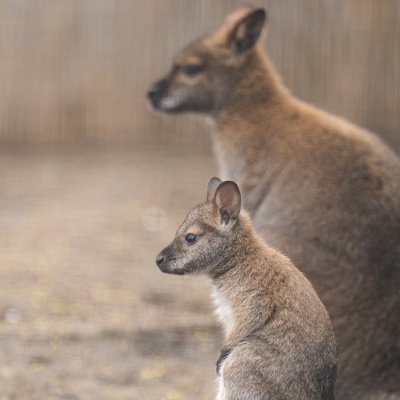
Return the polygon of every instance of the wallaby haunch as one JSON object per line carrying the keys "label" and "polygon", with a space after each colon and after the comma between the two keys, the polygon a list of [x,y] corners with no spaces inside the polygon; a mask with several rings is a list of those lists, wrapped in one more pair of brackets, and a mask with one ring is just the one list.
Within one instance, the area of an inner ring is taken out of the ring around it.
{"label": "wallaby haunch", "polygon": [[193,209],[179,228],[172,243],[157,256],[156,262],[161,271],[173,274],[184,274],[203,273],[211,278],[219,317],[225,329],[224,346],[217,364],[219,380],[217,400],[332,400],[336,373],[335,341],[329,317],[311,285],[301,272],[284,256],[264,243],[252,227],[247,213],[241,210],[241,195],[236,183],[229,181],[222,182],[217,178],[212,178],[208,185],[207,201]]}
{"label": "wallaby haunch", "polygon": [[248,6],[235,11],[215,33],[189,44],[175,59],[170,73],[149,90],[149,96],[155,108],[165,112],[201,112],[210,115],[215,125],[214,142],[222,176],[237,182],[243,194],[245,207],[253,218],[255,228],[269,244],[290,257],[311,282],[330,314],[338,344],[339,360],[336,399],[344,400],[400,398],[400,163],[399,158],[374,135],[340,118],[333,116],[294,98],[282,84],[261,47],[259,38],[266,20],[266,11]]}

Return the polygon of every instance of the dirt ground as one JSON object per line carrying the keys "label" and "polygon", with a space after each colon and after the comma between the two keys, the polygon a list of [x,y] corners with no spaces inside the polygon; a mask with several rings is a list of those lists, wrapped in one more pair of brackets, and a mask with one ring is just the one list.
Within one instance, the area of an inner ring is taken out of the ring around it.
{"label": "dirt ground", "polygon": [[221,336],[213,315],[208,293],[208,283],[200,277],[176,277],[160,274],[154,263],[155,256],[173,237],[174,232],[188,210],[205,197],[205,181],[217,171],[211,155],[188,155],[182,150],[150,150],[127,148],[123,149],[55,149],[24,151],[2,149],[0,157],[0,400],[45,400],[49,399],[78,400],[102,400],[153,399],[162,400],[213,399],[215,389],[215,362],[219,355]]}

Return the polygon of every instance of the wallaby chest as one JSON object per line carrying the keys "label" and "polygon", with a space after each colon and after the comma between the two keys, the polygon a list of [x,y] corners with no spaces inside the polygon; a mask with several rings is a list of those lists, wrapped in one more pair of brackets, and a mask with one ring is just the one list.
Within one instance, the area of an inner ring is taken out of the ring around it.
{"label": "wallaby chest", "polygon": [[226,334],[233,329],[234,318],[231,306],[226,298],[222,292],[215,287],[213,287],[211,294],[213,302],[215,309],[215,313],[218,319],[222,325]]}

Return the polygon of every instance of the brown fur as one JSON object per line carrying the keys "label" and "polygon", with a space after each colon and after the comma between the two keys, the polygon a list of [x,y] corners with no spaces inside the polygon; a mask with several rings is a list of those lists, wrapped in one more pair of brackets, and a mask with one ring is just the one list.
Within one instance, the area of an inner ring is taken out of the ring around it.
{"label": "brown fur", "polygon": [[[245,206],[252,215],[256,229],[271,245],[288,255],[310,280],[330,313],[338,343],[339,361],[336,399],[400,399],[400,295],[400,163],[395,154],[374,135],[340,118],[333,116],[294,98],[281,83],[259,43],[253,43],[254,35],[261,33],[262,11],[246,7],[237,11],[213,34],[190,44],[176,57],[174,70],[162,81],[162,85],[153,87],[151,98],[155,107],[167,112],[200,111],[212,116],[215,126],[215,150],[223,177],[237,181],[243,194]],[[186,76],[184,66],[194,58],[202,65],[202,70],[191,77]],[[176,98],[175,107],[162,108],[163,98]],[[250,34],[250,44],[247,49],[243,38]]]}
{"label": "brown fur", "polygon": [[[180,274],[205,273],[211,278],[215,297],[225,331],[224,348],[218,361],[219,387],[218,400],[332,400],[336,370],[335,342],[331,324],[327,313],[307,279],[286,257],[265,244],[252,227],[248,214],[240,210],[240,191],[233,182],[222,182],[214,178],[210,181],[207,202],[194,208],[179,228],[173,242],[158,255],[157,263],[163,272]],[[185,238],[192,234],[196,235],[196,241],[188,244]]]}

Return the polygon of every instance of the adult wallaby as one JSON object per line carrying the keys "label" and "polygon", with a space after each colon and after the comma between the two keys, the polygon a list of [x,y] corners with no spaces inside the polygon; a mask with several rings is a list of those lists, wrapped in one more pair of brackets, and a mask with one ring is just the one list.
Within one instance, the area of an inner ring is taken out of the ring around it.
{"label": "adult wallaby", "polygon": [[267,245],[253,229],[247,213],[241,210],[241,195],[236,183],[212,178],[208,183],[207,201],[194,208],[179,228],[172,243],[157,256],[156,262],[162,272],[174,274],[186,274],[203,273],[211,278],[219,317],[225,329],[224,346],[217,364],[219,383],[218,400],[332,400],[336,373],[335,340],[328,314],[308,280],[287,258]]}
{"label": "adult wallaby", "polygon": [[282,84],[261,47],[259,38],[266,20],[266,11],[246,6],[233,13],[215,33],[190,44],[178,54],[168,75],[151,88],[149,96],[155,108],[167,112],[202,112],[212,117],[215,125],[214,142],[221,173],[225,179],[234,179],[241,188],[245,207],[253,217],[255,228],[268,243],[289,256],[311,281],[330,314],[338,343],[339,361],[336,399],[343,400],[400,398],[400,163],[399,158],[374,135],[340,118],[333,116],[294,98]]}

